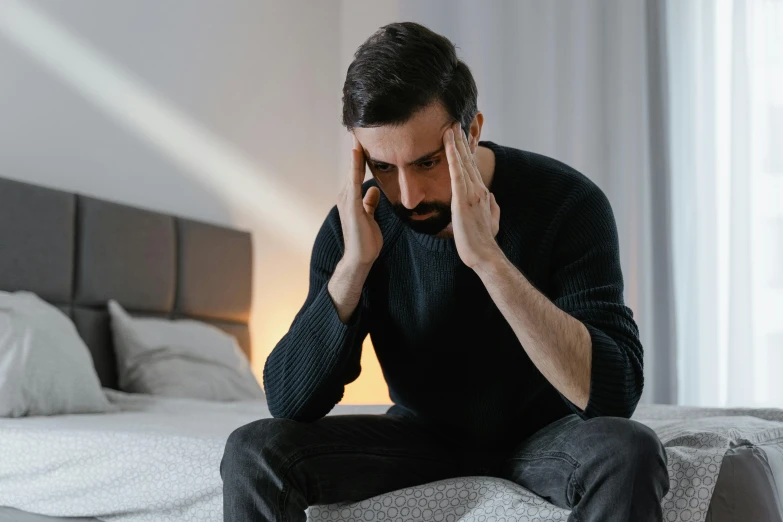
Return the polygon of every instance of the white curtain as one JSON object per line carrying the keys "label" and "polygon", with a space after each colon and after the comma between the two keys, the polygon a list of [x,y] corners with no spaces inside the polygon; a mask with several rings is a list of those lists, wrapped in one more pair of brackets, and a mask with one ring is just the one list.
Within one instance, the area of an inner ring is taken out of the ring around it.
{"label": "white curtain", "polygon": [[766,0],[671,1],[666,4],[668,50],[669,144],[671,155],[672,210],[679,388],[678,401],[683,404],[722,406],[783,406],[783,198],[783,2]]}
{"label": "white curtain", "polygon": [[602,187],[612,204],[618,226],[626,303],[633,310],[645,350],[645,381],[644,402],[673,403],[676,399],[675,340],[669,228],[665,226],[669,218],[668,180],[664,118],[665,90],[661,88],[663,16],[657,1],[602,0],[543,2],[536,0],[479,2],[460,0],[398,1],[397,19],[418,21],[451,39],[476,78],[479,91],[479,107],[486,116],[482,138],[551,156],[576,168]]}

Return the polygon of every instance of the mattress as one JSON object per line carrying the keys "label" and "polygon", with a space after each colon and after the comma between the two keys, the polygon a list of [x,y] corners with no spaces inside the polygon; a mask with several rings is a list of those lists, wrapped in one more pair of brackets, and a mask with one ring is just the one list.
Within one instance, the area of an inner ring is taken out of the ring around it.
{"label": "mattress", "polygon": [[[107,390],[110,400],[122,408],[122,414],[76,415],[0,420],[0,507],[0,521],[40,522],[65,519],[57,517],[124,522],[161,521],[222,520],[222,485],[218,468],[226,438],[235,427],[270,415],[264,402],[220,403],[133,395]],[[711,522],[732,522],[738,520],[781,520],[781,486],[783,482],[783,410],[747,410],[705,409],[659,406],[640,406],[634,418],[652,427],[666,446],[672,487],[663,502],[665,520],[707,520]],[[377,519],[479,521],[565,520],[569,512],[551,505],[514,483],[491,477],[461,477],[391,492],[357,503],[309,507],[308,521],[363,520],[368,513]],[[329,415],[385,412],[386,406],[337,406]]]}

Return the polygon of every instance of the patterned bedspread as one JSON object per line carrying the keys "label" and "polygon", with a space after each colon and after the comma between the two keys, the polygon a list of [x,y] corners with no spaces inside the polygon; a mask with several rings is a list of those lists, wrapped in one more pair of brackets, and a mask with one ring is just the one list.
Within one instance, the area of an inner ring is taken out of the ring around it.
{"label": "patterned bedspread", "polygon": [[[270,414],[262,402],[223,404],[177,399],[164,399],[109,392],[111,400],[122,407],[123,413],[0,420],[0,505],[52,516],[79,516],[119,522],[155,521],[159,522],[222,521],[222,484],[218,470],[226,438],[234,428]],[[704,519],[727,448],[757,444],[783,444],[783,410],[747,410],[705,409],[659,406],[640,406],[634,418],[654,428],[667,449],[671,487],[663,503],[665,521],[696,521]],[[487,477],[460,477],[384,494],[361,502],[310,507],[308,521],[355,520],[485,522],[504,520],[508,522],[566,520],[568,511],[554,507],[513,482]],[[382,413],[387,407],[338,406],[331,414]]]}

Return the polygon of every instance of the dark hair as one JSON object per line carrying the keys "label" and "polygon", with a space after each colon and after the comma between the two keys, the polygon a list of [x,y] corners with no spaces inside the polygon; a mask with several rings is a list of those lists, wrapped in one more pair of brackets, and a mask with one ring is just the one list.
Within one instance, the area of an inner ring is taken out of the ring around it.
{"label": "dark hair", "polygon": [[360,127],[403,124],[417,112],[435,101],[440,101],[448,113],[467,130],[477,112],[477,87],[468,66],[457,58],[455,45],[446,38],[417,23],[409,22],[387,24],[379,29],[358,48],[348,69],[343,89],[343,104],[342,123],[349,130]]}

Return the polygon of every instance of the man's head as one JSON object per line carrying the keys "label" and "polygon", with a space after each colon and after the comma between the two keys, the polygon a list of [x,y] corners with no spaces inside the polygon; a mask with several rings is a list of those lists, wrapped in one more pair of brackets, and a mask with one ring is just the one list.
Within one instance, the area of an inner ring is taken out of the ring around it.
{"label": "man's head", "polygon": [[343,90],[343,125],[355,134],[363,149],[370,169],[382,191],[392,204],[398,216],[413,229],[423,233],[437,234],[451,222],[451,190],[449,170],[443,143],[443,135],[450,124],[458,120],[468,137],[471,152],[475,153],[484,116],[477,110],[477,89],[469,68],[457,58],[454,45],[447,39],[418,24],[403,22],[390,24],[381,28],[359,47],[348,70]]}

